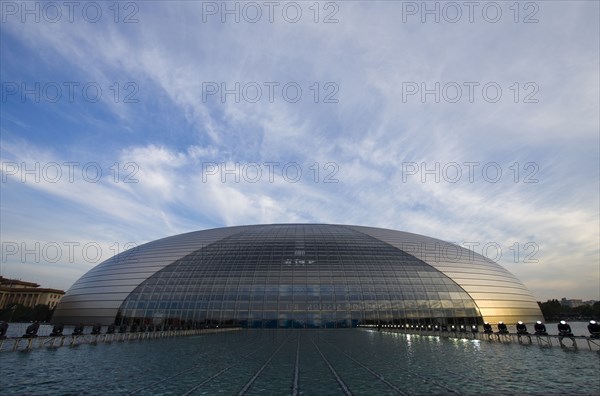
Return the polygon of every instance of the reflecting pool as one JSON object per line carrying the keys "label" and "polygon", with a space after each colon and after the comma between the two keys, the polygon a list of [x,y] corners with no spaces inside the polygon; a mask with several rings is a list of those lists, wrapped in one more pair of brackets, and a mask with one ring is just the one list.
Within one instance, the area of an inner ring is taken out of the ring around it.
{"label": "reflecting pool", "polygon": [[594,352],[544,348],[534,345],[505,344],[353,329],[343,330],[253,330],[166,339],[159,339],[34,350],[26,352],[3,352],[0,356],[0,388],[2,394],[115,394],[168,395],[183,394],[206,395],[220,394],[229,395],[248,394],[301,395],[354,394],[359,395],[416,394],[600,394],[600,354]]}

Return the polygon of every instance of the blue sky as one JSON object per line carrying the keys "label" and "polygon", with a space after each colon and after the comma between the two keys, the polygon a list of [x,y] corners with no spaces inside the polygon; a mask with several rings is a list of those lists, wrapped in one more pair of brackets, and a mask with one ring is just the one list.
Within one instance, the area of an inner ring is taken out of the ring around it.
{"label": "blue sky", "polygon": [[220,2],[155,2],[81,3],[72,13],[62,4],[3,2],[1,19],[1,190],[2,276],[33,280],[46,286],[67,289],[81,274],[126,247],[183,232],[223,226],[281,222],[316,222],[377,226],[423,234],[465,245],[496,260],[520,278],[540,301],[556,297],[600,299],[599,216],[599,2],[543,2],[481,2],[471,15],[463,3],[429,2],[430,9],[439,9],[439,23],[416,2],[320,2],[318,16],[313,2],[278,2],[272,12],[262,3],[226,3],[240,15],[225,13]]}

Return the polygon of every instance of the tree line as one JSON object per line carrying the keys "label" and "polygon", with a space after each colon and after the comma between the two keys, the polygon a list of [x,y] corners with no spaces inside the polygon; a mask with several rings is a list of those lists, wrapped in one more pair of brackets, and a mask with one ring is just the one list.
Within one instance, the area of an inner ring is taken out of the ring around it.
{"label": "tree line", "polygon": [[46,322],[50,321],[55,310],[50,308],[47,304],[39,304],[33,307],[28,307],[18,303],[13,303],[7,305],[4,309],[0,310],[0,321],[17,322],[31,322],[33,321]]}
{"label": "tree line", "polygon": [[545,302],[538,302],[538,304],[546,321],[552,321],[564,319],[581,320],[600,319],[600,302],[596,302],[592,305],[586,304],[573,308],[562,305],[560,301],[556,299],[552,299]]}

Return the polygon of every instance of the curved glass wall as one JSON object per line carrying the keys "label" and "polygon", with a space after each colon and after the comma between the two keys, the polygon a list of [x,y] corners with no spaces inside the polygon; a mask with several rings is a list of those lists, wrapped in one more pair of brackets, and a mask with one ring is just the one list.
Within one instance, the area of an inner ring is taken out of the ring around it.
{"label": "curved glass wall", "polygon": [[258,228],[234,235],[191,253],[156,273],[137,287],[122,304],[119,319],[127,323],[236,325],[252,327],[349,327],[361,324],[441,323],[476,323],[480,315],[472,298],[452,280],[426,263],[388,244],[366,235],[346,228],[317,225],[283,225]]}
{"label": "curved glass wall", "polygon": [[463,247],[436,239],[420,235],[377,228],[367,227],[347,226],[350,228],[366,234],[383,241],[416,257],[426,262],[452,279],[464,289],[476,302],[482,316],[486,321],[493,323],[500,321],[507,323],[515,323],[520,320],[531,323],[544,318],[535,299],[528,289],[511,273],[501,266],[485,257]]}

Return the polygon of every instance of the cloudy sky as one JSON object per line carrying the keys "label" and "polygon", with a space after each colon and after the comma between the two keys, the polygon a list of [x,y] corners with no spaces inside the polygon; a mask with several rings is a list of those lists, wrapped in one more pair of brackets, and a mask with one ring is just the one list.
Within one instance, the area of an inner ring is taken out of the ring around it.
{"label": "cloudy sky", "polygon": [[599,3],[594,1],[481,2],[475,3],[419,2],[149,2],[41,3],[2,2],[1,24],[1,206],[2,276],[34,281],[47,287],[66,288],[93,266],[128,247],[182,232],[225,226],[261,223],[313,222],[366,225],[415,232],[466,245],[502,264],[526,283],[538,300],[564,297],[600,300],[599,227]]}

